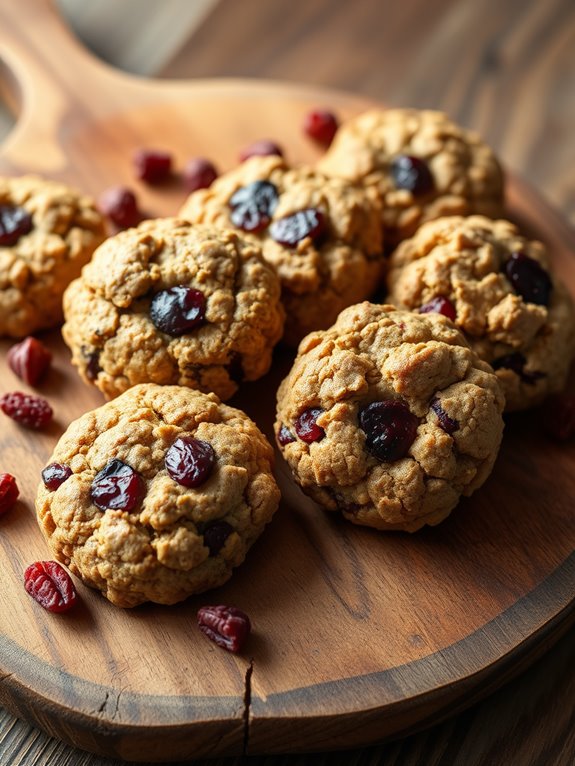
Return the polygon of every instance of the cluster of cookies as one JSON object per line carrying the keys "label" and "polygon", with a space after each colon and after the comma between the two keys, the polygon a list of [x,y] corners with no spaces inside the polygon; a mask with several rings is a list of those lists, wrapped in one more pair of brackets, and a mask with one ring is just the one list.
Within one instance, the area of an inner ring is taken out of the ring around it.
{"label": "cluster of cookies", "polygon": [[[267,374],[278,340],[298,349],[292,369],[279,388],[275,430],[278,446],[302,489],[326,509],[340,512],[352,522],[377,528],[413,531],[446,518],[462,496],[471,494],[489,476],[502,439],[504,410],[528,408],[563,387],[575,346],[575,324],[570,297],[550,267],[545,246],[524,236],[503,218],[503,175],[494,154],[479,138],[435,111],[374,110],[342,125],[328,151],[315,166],[291,167],[279,156],[254,156],[189,197],[176,218],[147,221],[104,241],[103,223],[92,203],[65,188],[36,179],[19,179],[0,185],[0,309],[0,334],[19,336],[56,323],[64,312],[63,335],[82,378],[100,389],[111,401],[72,424],[60,441],[45,472],[36,503],[41,525],[57,557],[118,606],[132,606],[147,600],[169,604],[226,581],[276,510],[280,495],[272,475],[273,449],[247,415],[224,404],[243,383]],[[367,301],[387,289],[386,304]]]}

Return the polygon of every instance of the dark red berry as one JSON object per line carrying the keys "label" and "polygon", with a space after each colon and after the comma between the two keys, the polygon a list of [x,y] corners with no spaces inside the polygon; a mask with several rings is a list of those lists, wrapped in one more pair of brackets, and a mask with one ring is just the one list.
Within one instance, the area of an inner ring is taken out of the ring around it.
{"label": "dark red berry", "polygon": [[540,415],[544,430],[553,438],[559,441],[565,442],[572,438],[575,434],[575,395],[567,393],[550,396],[544,403],[541,409]]}
{"label": "dark red berry", "polygon": [[289,429],[283,424],[282,424],[278,433],[278,442],[282,447],[288,444],[296,441],[296,439]]}
{"label": "dark red berry", "polygon": [[338,120],[332,111],[316,109],[307,113],[304,119],[303,129],[306,134],[315,141],[323,146],[327,147],[331,144],[339,126]]}
{"label": "dark red berry", "polygon": [[37,561],[26,568],[24,575],[25,590],[48,612],[59,613],[67,611],[75,605],[77,598],[75,587],[68,573],[57,561]]}
{"label": "dark red berry", "polygon": [[439,313],[449,318],[450,320],[455,321],[456,317],[456,310],[454,304],[449,299],[439,294],[419,308],[419,313]]}
{"label": "dark red berry", "polygon": [[317,241],[326,230],[326,220],[324,214],[320,211],[314,208],[308,208],[296,212],[292,214],[276,220],[272,222],[269,228],[270,237],[282,245],[292,247],[298,244],[302,240],[307,237],[311,238],[313,241]]}
{"label": "dark red berry", "polygon": [[161,331],[174,337],[187,333],[203,324],[205,320],[206,300],[202,292],[193,288],[180,285],[158,292],[152,300],[150,307],[150,318],[154,325]]}
{"label": "dark red berry", "polygon": [[234,653],[238,653],[241,649],[251,630],[250,620],[246,614],[237,608],[223,605],[217,606],[204,606],[198,610],[197,617],[199,629],[211,640],[219,646]]}
{"label": "dark red berry", "polygon": [[450,417],[441,406],[439,398],[435,398],[431,401],[430,408],[437,417],[440,426],[447,434],[451,435],[460,428],[458,421]]}
{"label": "dark red berry", "polygon": [[233,533],[234,529],[230,524],[224,521],[218,521],[207,525],[203,532],[204,544],[209,548],[210,556],[217,555],[224,545],[229,536]]}
{"label": "dark red berry", "polygon": [[424,195],[432,191],[434,187],[434,182],[433,177],[426,162],[420,158],[409,155],[398,155],[392,160],[391,167],[391,174],[396,188],[408,190],[416,196]]}
{"label": "dark red berry", "polygon": [[138,504],[143,491],[143,483],[139,474],[130,466],[119,459],[114,458],[104,468],[97,473],[92,483],[90,492],[91,498],[95,505],[102,510],[110,509],[115,510],[130,511]]}
{"label": "dark red berry", "polygon": [[152,184],[160,183],[166,180],[170,177],[172,170],[172,158],[171,154],[165,151],[148,149],[139,149],[134,156],[134,164],[137,177],[146,182]]}
{"label": "dark red berry", "polygon": [[6,473],[0,473],[0,516],[7,512],[14,504],[19,496],[19,492],[15,478],[13,475]]}
{"label": "dark red berry", "polygon": [[548,306],[552,287],[552,283],[548,273],[536,260],[520,252],[512,254],[505,264],[505,274],[515,290],[525,301],[539,305]]}
{"label": "dark red berry", "polygon": [[22,207],[8,204],[0,205],[0,247],[11,247],[17,243],[20,237],[30,232],[32,228],[32,216]]}
{"label": "dark red berry", "polygon": [[295,422],[295,430],[299,438],[306,443],[310,443],[322,440],[325,436],[325,430],[317,424],[317,418],[325,411],[320,408],[309,408],[301,413]]}
{"label": "dark red berry", "polygon": [[12,346],[9,350],[7,356],[8,365],[17,376],[29,385],[34,386],[43,376],[51,364],[52,354],[40,341],[33,337],[29,336],[19,343]]}
{"label": "dark red berry", "polygon": [[98,204],[100,211],[105,215],[120,229],[124,229],[136,226],[142,221],[143,216],[138,206],[135,194],[129,189],[122,187],[112,187],[103,192],[99,197]]}
{"label": "dark red berry", "polygon": [[218,172],[214,164],[205,158],[197,157],[189,160],[186,164],[183,173],[183,179],[186,189],[191,192],[204,188],[208,188],[218,176]]}
{"label": "dark red berry", "polygon": [[278,193],[276,188],[271,182],[259,180],[251,183],[239,189],[233,194],[228,203],[231,210],[230,218],[234,226],[249,232],[260,232],[268,226],[278,201]]}
{"label": "dark red berry", "polygon": [[99,363],[100,353],[99,351],[90,352],[83,347],[82,352],[86,361],[85,370],[87,378],[92,381],[96,379],[102,368]]}
{"label": "dark red berry", "polygon": [[514,352],[498,358],[491,362],[491,365],[495,371],[503,368],[511,370],[520,377],[522,381],[531,385],[541,378],[545,377],[544,373],[537,371],[528,371],[524,369],[526,363],[526,359],[520,352]]}
{"label": "dark red berry", "polygon": [[194,488],[200,486],[208,479],[212,472],[217,458],[211,445],[207,442],[190,437],[179,437],[168,450],[165,457],[165,466],[172,479],[185,487]]}
{"label": "dark red berry", "polygon": [[69,465],[57,463],[51,463],[42,470],[42,479],[45,486],[49,491],[54,491],[72,475],[72,471]]}
{"label": "dark red berry", "polygon": [[239,156],[240,162],[243,162],[249,158],[255,156],[271,156],[275,155],[283,157],[283,151],[279,145],[273,141],[264,139],[255,142],[246,147],[241,151]]}
{"label": "dark red berry", "polygon": [[405,456],[416,437],[419,420],[409,409],[405,403],[397,400],[374,401],[359,412],[359,423],[366,436],[366,448],[379,460],[389,462],[397,460]]}
{"label": "dark red berry", "polygon": [[46,400],[41,397],[17,391],[6,394],[0,398],[0,408],[4,413],[23,426],[34,429],[40,429],[46,426],[52,419],[53,413],[52,409]]}

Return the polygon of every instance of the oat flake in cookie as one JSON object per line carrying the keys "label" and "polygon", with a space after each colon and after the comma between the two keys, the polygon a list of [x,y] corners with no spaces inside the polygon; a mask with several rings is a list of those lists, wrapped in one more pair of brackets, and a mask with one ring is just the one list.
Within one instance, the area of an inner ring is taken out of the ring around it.
{"label": "oat flake in cookie", "polygon": [[343,310],[334,326],[327,331],[311,333],[302,342],[292,370],[279,388],[275,430],[278,444],[295,478],[304,491],[327,510],[339,511],[350,521],[380,529],[414,531],[426,524],[437,524],[451,512],[462,495],[468,496],[481,486],[492,469],[502,439],[504,398],[498,381],[488,365],[477,357],[451,322],[440,314],[418,315],[389,306],[364,303]]}
{"label": "oat flake in cookie", "polygon": [[273,515],[279,503],[279,492],[271,471],[273,452],[270,444],[252,421],[241,411],[222,404],[214,394],[205,394],[184,387],[141,384],[72,423],[60,439],[45,469],[36,502],[39,523],[56,557],[88,585],[101,591],[115,605],[128,608],[147,601],[171,604],[226,582]]}
{"label": "oat flake in cookie", "polygon": [[386,244],[394,245],[413,234],[423,222],[447,215],[478,213],[493,217],[501,216],[503,201],[503,175],[495,155],[476,133],[460,127],[441,112],[411,109],[374,110],[364,113],[341,126],[329,150],[319,162],[317,167],[324,173],[375,187],[381,199]]}
{"label": "oat flake in cookie", "polygon": [[173,219],[145,221],[137,228],[124,231],[109,239],[97,250],[90,264],[84,268],[81,277],[70,285],[64,297],[65,324],[62,333],[73,354],[73,361],[86,381],[94,383],[109,399],[138,383],[177,384],[214,392],[223,400],[233,395],[242,381],[256,380],[268,371],[274,346],[282,334],[284,315],[280,300],[280,286],[275,272],[264,260],[258,247],[235,233]]}
{"label": "oat flake in cookie", "polygon": [[494,221],[480,216],[450,217],[425,224],[412,239],[402,243],[391,257],[388,300],[399,306],[417,311],[447,311],[479,356],[493,366],[506,396],[506,410],[520,410],[538,404],[549,394],[561,390],[565,383],[575,348],[575,322],[572,301],[566,289],[550,268],[550,261],[544,244],[522,236],[515,225],[505,220]]}
{"label": "oat flake in cookie", "polygon": [[92,199],[60,183],[32,176],[16,178],[0,178],[0,336],[23,337],[33,332],[58,325],[62,320],[62,296],[67,285],[80,274],[82,266],[88,262],[95,248],[103,241],[105,234],[104,222]]}

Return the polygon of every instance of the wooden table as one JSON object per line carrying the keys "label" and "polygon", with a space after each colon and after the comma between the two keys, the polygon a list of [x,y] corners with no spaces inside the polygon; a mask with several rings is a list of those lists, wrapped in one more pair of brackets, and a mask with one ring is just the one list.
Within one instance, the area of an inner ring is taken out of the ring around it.
{"label": "wooden table", "polygon": [[[291,80],[338,87],[372,97],[391,105],[442,108],[460,123],[478,129],[507,165],[526,177],[575,224],[575,142],[572,135],[575,116],[575,6],[571,0],[436,0],[402,0],[401,4],[385,0],[308,0],[298,3],[281,0],[204,0],[198,13],[183,12],[191,5],[187,0],[142,4],[137,17],[130,17],[135,3],[126,1],[121,5],[100,1],[102,19],[107,3],[113,16],[97,28],[103,40],[107,29],[131,24],[139,46],[130,59],[127,36],[121,49],[104,51],[113,62],[145,71],[141,42],[142,25],[163,22],[161,37],[147,41],[161,76],[194,78],[227,75]],[[571,766],[575,761],[575,629],[571,629],[542,659],[491,697],[442,723],[399,741],[347,753],[249,759],[256,764],[346,764],[498,766]],[[72,749],[0,710],[0,766],[112,766],[115,762]],[[60,2],[83,36],[95,25],[86,14],[86,3]],[[218,759],[209,763],[236,765],[242,759]]]}

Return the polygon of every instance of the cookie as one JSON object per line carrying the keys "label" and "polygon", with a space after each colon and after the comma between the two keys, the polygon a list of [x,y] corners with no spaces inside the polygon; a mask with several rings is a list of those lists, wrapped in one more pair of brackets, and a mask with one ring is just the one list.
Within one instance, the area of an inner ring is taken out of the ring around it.
{"label": "cookie", "polygon": [[94,250],[104,239],[106,234],[104,222],[92,199],[60,183],[31,176],[16,178],[0,178],[0,336],[23,337],[36,331],[57,326],[62,320],[62,296],[67,285],[80,274],[82,266],[88,262]]}
{"label": "cookie", "polygon": [[412,235],[423,222],[443,216],[477,213],[493,217],[501,216],[503,203],[503,175],[499,163],[491,149],[476,134],[457,125],[441,112],[411,109],[373,110],[364,113],[341,126],[330,148],[318,163],[318,168],[324,173],[375,187],[381,197],[386,244],[393,245]]}
{"label": "cookie", "polygon": [[56,558],[91,587],[99,589],[108,600],[119,607],[132,607],[147,601],[169,605],[226,582],[278,508],[279,492],[271,471],[273,448],[245,413],[221,403],[214,394],[206,394],[184,387],[141,384],[74,421],[59,441],[44,472],[35,503],[39,524]]}
{"label": "cookie", "polygon": [[81,278],[71,284],[64,296],[65,322],[63,336],[72,351],[72,359],[85,381],[93,383],[110,399],[138,383],[178,384],[217,394],[223,400],[233,395],[242,381],[254,380],[267,372],[271,363],[273,347],[282,335],[284,318],[277,275],[263,259],[257,246],[240,238],[236,233],[193,224],[175,219],[145,221],[137,228],[124,231],[109,239],[95,252],[92,261],[83,270]]}
{"label": "cookie", "polygon": [[453,510],[462,495],[469,496],[486,480],[493,466],[502,438],[504,397],[493,370],[470,349],[462,335],[447,318],[439,314],[420,315],[366,302],[343,310],[334,326],[327,331],[312,333],[302,341],[293,367],[279,388],[275,429],[277,442],[297,482],[307,494],[328,511],[340,511],[349,521],[383,530],[415,531],[426,524],[438,524]]}
{"label": "cookie", "polygon": [[378,286],[383,270],[380,212],[375,194],[350,185],[339,179],[329,179],[310,167],[291,169],[280,156],[251,158],[218,179],[209,188],[193,192],[180,212],[181,216],[195,222],[231,226],[261,245],[264,257],[278,272],[282,289],[282,301],[286,311],[285,341],[294,347],[310,330],[329,327],[343,308],[371,296]]}
{"label": "cookie", "polygon": [[508,411],[528,408],[541,402],[547,395],[563,389],[575,348],[575,333],[573,305],[567,290],[550,268],[549,254],[543,244],[523,236],[515,225],[505,220],[494,221],[480,216],[450,217],[425,224],[412,239],[402,243],[391,257],[388,300],[396,305],[418,311],[440,310],[452,318],[479,356],[493,366],[504,390]]}

